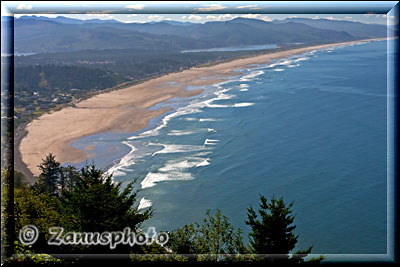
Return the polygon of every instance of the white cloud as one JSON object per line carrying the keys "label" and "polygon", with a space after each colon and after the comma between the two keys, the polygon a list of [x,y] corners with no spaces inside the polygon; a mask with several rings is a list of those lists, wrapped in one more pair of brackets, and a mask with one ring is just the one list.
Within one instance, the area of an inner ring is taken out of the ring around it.
{"label": "white cloud", "polygon": [[369,13],[363,15],[367,17],[367,18],[375,14]]}
{"label": "white cloud", "polygon": [[258,6],[256,5],[248,5],[244,6],[237,6],[236,8],[240,9],[247,8],[254,8]]}
{"label": "white cloud", "polygon": [[149,14],[148,19],[153,20],[159,20],[163,19],[163,16],[157,15],[150,15]]}
{"label": "white cloud", "polygon": [[185,16],[180,17],[185,20],[199,20],[204,19],[200,16],[196,15],[188,15],[190,16],[185,15]]}
{"label": "white cloud", "polygon": [[86,14],[86,16],[92,17],[100,19],[112,19],[113,17],[112,15],[108,14]]}
{"label": "white cloud", "polygon": [[[208,15],[204,18],[207,20],[221,21],[222,20],[231,20],[238,17],[238,16],[234,15],[236,16],[229,14],[225,14],[217,16],[213,15]],[[202,19],[204,19],[203,17]]]}
{"label": "white cloud", "polygon": [[142,4],[135,4],[133,5],[129,5],[125,6],[125,8],[138,10],[142,10],[144,7],[144,5]]}
{"label": "white cloud", "polygon": [[245,18],[256,19],[260,19],[266,21],[272,21],[272,19],[267,16],[263,16],[260,14],[248,14],[240,15],[226,14],[222,14],[220,15],[208,15],[204,17],[205,16],[195,15],[185,15],[180,18],[183,20],[194,20],[199,21],[197,20],[217,21],[225,21],[234,19],[240,17]]}
{"label": "white cloud", "polygon": [[127,17],[136,17],[138,15],[136,14],[129,14],[131,15],[127,15]]}
{"label": "white cloud", "polygon": [[124,21],[124,23],[144,23],[144,22],[132,20],[127,20],[129,21]]}
{"label": "white cloud", "polygon": [[28,5],[24,2],[20,2],[22,3],[19,3],[16,9],[19,10],[30,10],[32,9],[32,5]]}
{"label": "white cloud", "polygon": [[85,13],[88,14],[102,14],[109,15],[107,14],[117,11],[115,10],[102,10],[100,11],[89,11]]}
{"label": "white cloud", "polygon": [[332,16],[328,16],[330,17],[324,17],[324,19],[333,20],[338,20],[338,19]]}
{"label": "white cloud", "polygon": [[51,18],[55,18],[61,15],[57,14],[53,14],[55,15],[50,14],[46,14],[40,13],[42,14],[14,14],[15,19],[16,18],[19,18],[23,16],[41,16]]}
{"label": "white cloud", "polygon": [[200,20],[203,18],[201,16],[195,15],[191,15],[187,17],[189,18],[187,19],[192,20],[197,20],[195,21]]}
{"label": "white cloud", "polygon": [[384,18],[387,18],[387,15],[385,14],[381,16]]}
{"label": "white cloud", "polygon": [[207,15],[206,18],[208,20],[217,20],[217,17],[212,15]]}
{"label": "white cloud", "polygon": [[236,16],[234,16],[230,14],[223,14],[225,15],[221,15],[217,17],[217,20],[230,20],[238,17]]}
{"label": "white cloud", "polygon": [[349,20],[351,20],[354,19],[350,16],[345,16],[344,19]]}
{"label": "white cloud", "polygon": [[224,9],[227,7],[222,6],[219,4],[207,4],[209,5],[205,5],[205,7],[199,8],[196,9],[199,11],[204,11],[206,12],[218,10]]}
{"label": "white cloud", "polygon": [[272,19],[267,16],[264,16],[260,18],[263,20],[266,21],[272,21]]}
{"label": "white cloud", "polygon": [[248,14],[246,15],[241,15],[241,17],[246,18],[258,19],[260,16],[260,14]]}
{"label": "white cloud", "polygon": [[320,17],[319,16],[315,16],[315,17],[312,18],[314,19],[320,19]]}

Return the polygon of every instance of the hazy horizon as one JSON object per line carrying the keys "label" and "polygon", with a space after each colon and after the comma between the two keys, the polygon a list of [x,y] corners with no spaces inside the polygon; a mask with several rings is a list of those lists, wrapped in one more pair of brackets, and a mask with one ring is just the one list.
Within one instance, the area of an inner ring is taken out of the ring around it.
{"label": "hazy horizon", "polygon": [[[64,17],[73,19],[86,20],[98,19],[99,20],[115,20],[122,23],[143,23],[167,21],[173,21],[195,23],[204,23],[214,21],[228,21],[237,18],[245,18],[262,20],[268,22],[293,18],[304,19],[321,19],[343,21],[357,22],[369,24],[381,24],[385,25],[388,24],[388,19],[386,14],[300,14],[296,15],[292,14],[43,14],[37,13],[39,14],[8,14],[14,16],[16,19],[24,16],[55,18],[60,17]],[[389,19],[393,19],[394,18],[389,17]]]}
{"label": "hazy horizon", "polygon": [[286,2],[268,1],[255,2],[231,1],[213,2],[203,1],[161,2],[157,1],[137,2],[88,2],[78,1],[74,2],[62,1],[53,2],[17,1],[2,1],[2,16],[11,15],[18,17],[25,15],[39,15],[53,18],[61,15],[70,18],[86,20],[93,19],[108,20],[112,19],[126,23],[137,22],[141,23],[166,20],[171,20],[185,22],[203,23],[209,21],[225,21],[240,17],[259,19],[267,21],[278,20],[292,17],[311,18],[320,18],[334,20],[344,20],[372,24],[395,24],[395,17],[386,13],[395,5],[396,1],[372,1],[364,3],[360,2],[330,2],[315,1]]}

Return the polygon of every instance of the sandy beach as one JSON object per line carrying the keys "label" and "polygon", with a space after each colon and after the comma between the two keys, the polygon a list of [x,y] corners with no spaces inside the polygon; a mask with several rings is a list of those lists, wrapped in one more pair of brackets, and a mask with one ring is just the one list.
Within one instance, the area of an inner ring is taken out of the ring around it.
{"label": "sandy beach", "polygon": [[[132,132],[137,131],[148,126],[149,120],[166,113],[168,109],[149,110],[153,105],[175,97],[190,97],[200,94],[203,90],[186,90],[187,85],[198,86],[205,86],[219,82],[224,81],[226,77],[239,74],[235,70],[245,67],[250,64],[262,64],[274,59],[284,58],[296,54],[341,45],[348,45],[368,41],[379,40],[377,39],[369,39],[350,42],[329,44],[300,48],[241,59],[206,67],[196,67],[180,72],[164,75],[133,86],[97,95],[89,99],[77,103],[75,107],[68,107],[56,112],[43,115],[26,126],[27,133],[21,141],[19,148],[22,160],[35,176],[39,175],[38,165],[47,154],[52,153],[56,156],[56,160],[62,163],[70,162],[79,163],[89,157],[88,153],[70,146],[77,139],[105,131],[124,132]],[[173,85],[166,83],[173,82],[178,83]],[[88,147],[89,151],[94,147]]]}

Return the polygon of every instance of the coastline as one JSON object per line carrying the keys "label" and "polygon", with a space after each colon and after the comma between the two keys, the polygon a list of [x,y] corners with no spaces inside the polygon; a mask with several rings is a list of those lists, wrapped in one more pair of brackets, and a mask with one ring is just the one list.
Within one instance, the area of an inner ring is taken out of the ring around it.
{"label": "coastline", "polygon": [[[40,164],[41,160],[49,153],[55,154],[57,161],[63,163],[67,162],[80,163],[88,157],[87,152],[71,147],[74,140],[87,136],[106,131],[123,132],[133,132],[147,127],[150,119],[160,116],[166,113],[170,109],[147,110],[151,107],[174,97],[191,97],[199,94],[204,90],[186,90],[187,85],[198,86],[206,86],[223,81],[226,77],[238,74],[237,70],[251,64],[263,64],[275,59],[279,59],[313,50],[317,50],[335,46],[346,45],[378,40],[383,40],[387,38],[378,38],[346,42],[318,45],[299,48],[238,59],[209,66],[194,67],[180,72],[172,73],[157,77],[135,85],[109,92],[99,94],[77,103],[75,107],[67,107],[49,114],[45,114],[28,124],[23,130],[27,132],[16,146],[20,154],[22,164],[26,165],[27,169],[36,176],[40,173],[36,166]],[[173,81],[179,85],[168,85],[167,83]],[[212,77],[208,79],[200,79],[205,77]]]}
{"label": "coastline", "polygon": [[34,184],[35,180],[36,180],[33,174],[28,168],[26,164],[22,161],[22,156],[19,149],[19,145],[24,137],[26,136],[27,132],[26,128],[27,124],[25,122],[24,124],[19,126],[16,130],[14,134],[14,169],[20,171],[24,176],[25,182],[26,182],[31,185]]}

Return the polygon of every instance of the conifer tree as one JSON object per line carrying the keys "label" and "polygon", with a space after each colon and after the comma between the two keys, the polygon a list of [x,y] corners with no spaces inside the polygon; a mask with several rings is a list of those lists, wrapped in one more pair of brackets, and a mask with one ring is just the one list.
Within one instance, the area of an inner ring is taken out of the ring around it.
{"label": "conifer tree", "polygon": [[[261,200],[259,211],[260,218],[259,220],[258,215],[251,206],[248,210],[248,218],[245,223],[251,227],[249,235],[251,252],[257,254],[268,254],[261,258],[262,259],[271,262],[287,261],[293,263],[299,263],[304,262],[304,258],[311,252],[313,245],[306,249],[297,251],[290,258],[288,254],[295,248],[299,237],[294,232],[296,227],[293,223],[295,217],[292,213],[293,201],[286,205],[282,198],[276,199],[273,196],[269,203],[264,196],[260,195],[260,202]],[[310,259],[310,261],[317,262],[321,261],[324,257]]]}
{"label": "conifer tree", "polygon": [[47,191],[52,194],[55,194],[57,189],[57,185],[59,184],[60,176],[60,172],[61,168],[60,163],[55,160],[55,156],[54,155],[50,153],[50,154],[46,156],[46,158],[42,160],[42,163],[38,166],[41,171],[39,178],[42,183]]}

